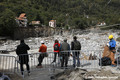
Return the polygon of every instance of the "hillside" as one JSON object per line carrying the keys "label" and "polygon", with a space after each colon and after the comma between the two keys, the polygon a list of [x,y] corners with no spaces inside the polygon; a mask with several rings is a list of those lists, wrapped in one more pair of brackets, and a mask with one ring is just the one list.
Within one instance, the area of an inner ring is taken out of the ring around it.
{"label": "hillside", "polygon": [[76,28],[84,29],[95,25],[99,22],[106,22],[107,25],[114,24],[119,24],[120,22],[120,11],[119,13],[120,5],[120,0],[19,0],[0,0],[0,35],[12,35],[13,33],[14,27],[17,26],[14,20],[16,16],[17,17],[22,13],[26,13],[29,22],[33,21],[38,20],[42,23],[41,24],[48,26],[48,22],[53,19],[57,21],[57,27],[62,27],[69,28],[67,27]]}

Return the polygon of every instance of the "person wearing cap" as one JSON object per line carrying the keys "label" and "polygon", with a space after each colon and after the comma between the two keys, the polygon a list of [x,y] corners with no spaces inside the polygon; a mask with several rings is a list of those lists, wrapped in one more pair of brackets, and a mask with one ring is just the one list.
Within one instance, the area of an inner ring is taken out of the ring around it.
{"label": "person wearing cap", "polygon": [[24,72],[23,65],[26,64],[27,70],[28,72],[28,76],[30,72],[29,63],[28,65],[29,59],[29,58],[27,50],[29,50],[30,49],[28,45],[26,44],[25,44],[24,40],[20,40],[20,45],[17,46],[16,53],[19,57],[20,65],[21,73],[24,77],[24,73],[22,72]]}
{"label": "person wearing cap", "polygon": [[116,41],[113,39],[113,35],[109,35],[109,41],[110,39],[109,44],[109,49],[111,50],[115,50],[116,45]]}
{"label": "person wearing cap", "polygon": [[64,62],[65,62],[65,66],[67,69],[68,59],[70,54],[69,50],[70,52],[70,46],[67,42],[67,39],[64,39],[64,41],[61,45],[61,50],[60,48],[61,52],[61,58],[62,56],[61,64],[61,68],[65,67],[64,66]]}
{"label": "person wearing cap", "polygon": [[110,57],[112,62],[112,66],[113,66],[117,65],[113,62],[115,62],[114,56],[115,57],[116,50],[115,49],[116,45],[116,41],[113,39],[113,35],[109,35],[109,41],[110,39],[109,43],[109,47],[108,45],[110,52],[111,50],[110,55]]}
{"label": "person wearing cap", "polygon": [[47,47],[44,43],[44,41],[41,41],[41,45],[39,49],[40,55],[39,53],[38,62],[39,62],[37,66],[35,67],[40,68],[42,68],[42,62],[45,56],[46,58],[47,56],[46,57],[47,53]]}

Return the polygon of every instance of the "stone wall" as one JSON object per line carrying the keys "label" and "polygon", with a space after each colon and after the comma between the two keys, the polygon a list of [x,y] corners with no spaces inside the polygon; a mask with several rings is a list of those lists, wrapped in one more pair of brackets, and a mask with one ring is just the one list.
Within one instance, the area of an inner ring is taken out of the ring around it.
{"label": "stone wall", "polygon": [[61,31],[62,29],[55,28],[47,27],[17,27],[14,32],[14,39],[22,39],[30,37],[44,37],[42,36],[46,37],[51,36],[55,34],[57,35],[62,34]]}

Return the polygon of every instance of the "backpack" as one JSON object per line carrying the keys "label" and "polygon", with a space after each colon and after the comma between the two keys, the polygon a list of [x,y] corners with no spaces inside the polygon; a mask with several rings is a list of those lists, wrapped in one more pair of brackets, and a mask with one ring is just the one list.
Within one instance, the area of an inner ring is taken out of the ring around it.
{"label": "backpack", "polygon": [[59,48],[58,44],[55,44],[54,49],[56,51],[60,50],[59,49]]}
{"label": "backpack", "polygon": [[[110,58],[106,57],[102,57],[104,58],[101,58],[101,60],[99,59],[99,66],[101,64],[101,66],[104,66],[111,65],[112,62]],[[101,61],[101,63],[100,62]]]}
{"label": "backpack", "polygon": [[75,41],[73,42],[74,44],[74,50],[81,50],[81,45],[79,41]]}

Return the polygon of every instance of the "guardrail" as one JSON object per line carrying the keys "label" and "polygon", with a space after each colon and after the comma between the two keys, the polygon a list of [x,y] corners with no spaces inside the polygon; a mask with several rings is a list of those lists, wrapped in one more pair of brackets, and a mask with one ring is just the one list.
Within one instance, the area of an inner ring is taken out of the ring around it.
{"label": "guardrail", "polygon": [[[60,68],[64,69],[68,68],[71,69],[69,68],[79,67],[85,69],[96,69],[94,68],[100,69],[101,67],[99,64],[99,60],[101,57],[101,52],[103,51],[99,50],[93,51],[92,50],[88,51],[87,50],[84,50],[80,51],[63,51],[59,53],[59,57],[57,54],[56,58],[56,62],[53,62],[54,58],[54,52],[46,52],[48,53],[48,57],[45,57],[43,60],[42,64],[42,68],[37,68],[36,66],[38,65],[38,61],[39,55],[43,54],[45,53],[36,53],[28,54],[27,56],[29,57],[29,61],[30,71],[32,71],[44,69],[48,70],[55,69],[62,69]],[[21,72],[20,69],[20,65],[18,64],[20,64],[19,60],[15,60],[17,61],[17,72]],[[80,60],[80,65],[77,64],[78,63],[77,61]],[[79,58],[75,57],[74,53],[77,55],[75,56],[79,56]],[[74,66],[73,64],[73,62],[74,64],[76,59],[76,65]],[[20,55],[22,57],[26,55]],[[64,62],[64,64],[62,67],[62,63]],[[94,55],[97,53],[98,53],[98,55]],[[27,71],[26,68],[25,71]],[[81,54],[76,54],[79,53]],[[25,69],[25,66],[24,67]]]}
{"label": "guardrail", "polygon": [[[78,50],[73,50],[71,51],[61,51],[58,57],[58,53],[56,57],[56,62],[53,62],[54,60],[55,53],[53,52],[48,52],[47,51],[48,55],[47,57],[44,57],[42,64],[42,68],[36,67],[37,66],[39,62],[38,61],[39,55],[41,55],[44,53],[33,53],[25,55],[26,54],[20,55],[19,56],[19,57],[12,56],[8,55],[4,55],[0,54],[0,71],[4,73],[6,72],[8,75],[8,73],[12,73],[16,72],[20,74],[21,74],[21,70],[20,65],[21,63],[19,59],[21,55],[23,63],[27,59],[22,57],[27,56],[28,56],[29,60],[28,62],[31,73],[32,71],[45,70],[43,69],[48,70],[48,74],[53,74],[56,69],[62,69],[60,68],[64,69],[69,68],[69,69],[77,67],[84,69],[96,69],[94,68],[100,69],[101,67],[101,62],[99,66],[99,59],[101,58],[102,50],[84,50],[78,51],[80,50],[76,51]],[[23,72],[27,72],[26,66],[23,66],[24,70]],[[79,62],[80,60],[80,64],[79,66]],[[76,63],[75,65],[74,67],[74,63]],[[63,61],[64,63],[62,66]],[[78,56],[80,57],[77,57]]]}
{"label": "guardrail", "polygon": [[[54,54],[56,53],[52,52],[47,52],[48,54],[48,56],[43,59],[42,66],[44,67],[40,68],[36,67],[38,65],[38,61],[39,55],[44,54],[42,53],[35,53],[24,55],[26,54],[20,55],[21,57],[26,56],[28,56],[29,60],[29,65],[31,73],[32,71],[45,70],[43,69],[48,70],[48,73],[45,74],[53,74],[56,69],[64,69],[68,68],[70,69],[76,67],[74,66],[84,69],[101,69],[101,61],[99,61],[102,56],[102,52],[104,51],[100,50],[83,50],[79,51],[74,50],[70,51],[62,51],[59,53],[59,57],[57,54],[56,58],[56,62],[52,62],[54,61]],[[10,55],[4,54],[6,55],[0,54],[0,72],[9,74],[13,74],[14,72],[18,72],[16,73],[21,74],[20,66],[21,62],[19,61],[18,57],[17,57]],[[120,69],[119,61],[120,57],[120,54],[117,53],[116,55],[117,57],[117,67],[115,68]],[[77,64],[77,59],[80,60],[80,65]],[[24,66],[24,72],[28,71],[26,69],[25,70],[26,66]],[[73,65],[75,60],[76,58],[76,64],[75,66]],[[76,53],[76,56],[79,56],[79,58],[75,57],[74,53]],[[61,65],[61,63],[63,63],[64,61],[64,66]],[[67,65],[66,67],[65,63],[66,61],[69,61],[66,63]],[[23,59],[23,61],[26,61],[26,59]],[[81,54],[78,54],[79,53]]]}
{"label": "guardrail", "polygon": [[0,54],[0,72],[4,73],[11,74],[15,72],[15,58],[16,60],[15,56],[8,55],[6,54],[7,55]]}
{"label": "guardrail", "polygon": [[117,69],[120,69],[120,53],[117,53],[116,56],[117,65]]}

